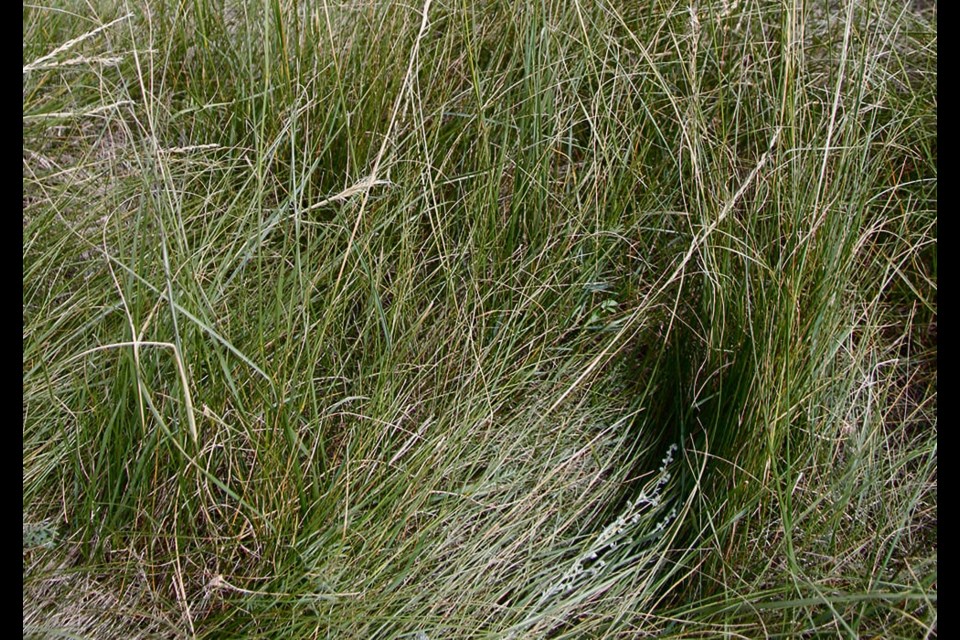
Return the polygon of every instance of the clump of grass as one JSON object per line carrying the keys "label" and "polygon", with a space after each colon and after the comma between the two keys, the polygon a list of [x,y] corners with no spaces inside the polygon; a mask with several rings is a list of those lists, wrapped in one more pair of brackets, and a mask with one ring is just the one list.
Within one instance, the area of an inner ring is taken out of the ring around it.
{"label": "clump of grass", "polygon": [[23,297],[23,520],[57,529],[54,545],[24,545],[24,634],[435,638],[767,635],[928,636],[936,633],[936,13],[891,4],[715,2],[693,6],[514,2],[321,5],[193,2],[90,6],[81,13],[41,4],[24,8]]}

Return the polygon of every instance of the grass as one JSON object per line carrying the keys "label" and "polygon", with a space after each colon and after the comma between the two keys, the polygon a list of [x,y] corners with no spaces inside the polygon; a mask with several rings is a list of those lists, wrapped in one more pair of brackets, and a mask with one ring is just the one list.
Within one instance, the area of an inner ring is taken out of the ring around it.
{"label": "grass", "polygon": [[23,629],[25,637],[358,638],[929,637],[937,635],[937,177],[936,6],[883,2],[569,2],[261,3],[193,1],[23,5]]}

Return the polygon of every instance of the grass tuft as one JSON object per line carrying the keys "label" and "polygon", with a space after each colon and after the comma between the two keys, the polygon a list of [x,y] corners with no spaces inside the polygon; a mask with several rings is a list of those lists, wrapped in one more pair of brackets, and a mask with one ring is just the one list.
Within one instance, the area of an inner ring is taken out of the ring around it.
{"label": "grass tuft", "polygon": [[25,637],[354,637],[358,638],[931,637],[937,635],[937,21],[935,3],[738,1],[613,3],[427,0],[421,4],[190,1],[23,6],[23,629]]}

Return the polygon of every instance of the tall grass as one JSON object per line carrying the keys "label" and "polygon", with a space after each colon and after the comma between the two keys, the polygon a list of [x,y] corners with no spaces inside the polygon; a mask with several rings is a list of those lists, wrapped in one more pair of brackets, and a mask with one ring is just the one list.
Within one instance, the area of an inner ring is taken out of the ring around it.
{"label": "tall grass", "polygon": [[596,637],[935,636],[937,627],[936,252],[936,10],[889,2],[583,2],[253,3],[193,1],[23,7],[23,402],[24,636],[49,637],[591,638]]}

